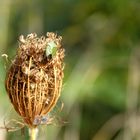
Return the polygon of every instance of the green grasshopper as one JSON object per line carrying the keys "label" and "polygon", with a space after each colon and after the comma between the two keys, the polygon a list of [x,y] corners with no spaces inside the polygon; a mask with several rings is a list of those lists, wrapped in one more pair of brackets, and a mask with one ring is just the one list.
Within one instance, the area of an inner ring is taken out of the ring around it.
{"label": "green grasshopper", "polygon": [[55,55],[57,50],[57,46],[55,42],[54,41],[50,41],[52,42],[49,42],[47,47],[46,50],[46,56],[49,57],[51,56],[53,58]]}

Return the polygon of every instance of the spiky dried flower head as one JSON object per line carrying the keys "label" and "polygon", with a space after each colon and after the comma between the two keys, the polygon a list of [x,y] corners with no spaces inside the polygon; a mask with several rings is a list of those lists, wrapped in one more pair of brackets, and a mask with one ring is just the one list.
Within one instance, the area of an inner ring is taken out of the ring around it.
{"label": "spiky dried flower head", "polygon": [[40,124],[40,122],[36,122],[51,111],[55,105],[60,95],[62,84],[63,75],[63,71],[64,65],[63,67],[64,50],[61,45],[62,37],[55,34],[49,31],[46,36],[37,37],[37,34],[33,33],[30,34],[25,37],[22,34],[19,38],[19,45],[16,56],[11,65],[7,74],[6,81],[6,89],[10,99],[15,109],[29,127],[35,127]]}

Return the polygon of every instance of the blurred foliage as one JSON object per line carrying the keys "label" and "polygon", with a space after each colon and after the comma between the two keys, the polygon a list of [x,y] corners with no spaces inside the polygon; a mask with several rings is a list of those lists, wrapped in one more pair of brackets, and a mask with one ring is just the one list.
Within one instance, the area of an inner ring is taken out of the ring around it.
{"label": "blurred foliage", "polygon": [[[131,108],[131,103],[126,101],[130,99],[128,95],[129,90],[133,84],[133,80],[129,82],[129,77],[133,76],[133,66],[139,55],[135,58],[135,52],[139,52],[140,39],[140,4],[139,0],[57,0],[51,0],[18,1],[6,0],[1,2],[0,16],[1,14],[0,47],[1,55],[4,53],[8,54],[10,60],[14,57],[18,43],[18,37],[20,34],[27,35],[28,33],[35,32],[40,35],[46,34],[46,32],[51,31],[55,32],[63,36],[63,45],[66,50],[65,65],[65,76],[61,99],[60,99],[64,104],[64,108],[60,114],[60,118],[68,121],[68,124],[62,126],[62,124],[55,126],[44,126],[40,128],[39,140],[43,140],[47,139],[54,140],[121,140],[132,140],[135,133],[131,131],[131,126],[125,127],[130,117],[137,109],[138,100],[135,107],[132,103],[132,109],[128,115],[128,120],[123,118],[125,117]],[[0,91],[1,95],[0,99],[1,105],[0,107],[1,125],[4,120],[7,113],[13,117],[8,109],[11,107],[4,88],[4,79],[7,67],[7,62],[1,57],[0,64]],[[2,130],[0,134],[0,139],[4,140],[5,134],[8,140],[24,139],[28,139],[28,134],[25,130],[25,135],[21,135],[20,131],[10,133],[6,133]],[[131,93],[133,98],[135,99],[136,94]],[[137,91],[135,84],[133,92]],[[129,136],[132,132],[134,135]],[[130,61],[134,59],[134,63]],[[128,134],[129,139],[126,138]]]}

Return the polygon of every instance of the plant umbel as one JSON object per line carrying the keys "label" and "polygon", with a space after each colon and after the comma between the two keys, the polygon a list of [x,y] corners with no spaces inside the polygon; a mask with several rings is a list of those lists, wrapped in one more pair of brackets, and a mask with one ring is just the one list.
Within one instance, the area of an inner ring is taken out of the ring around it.
{"label": "plant umbel", "polygon": [[55,34],[51,32],[52,33],[47,33],[47,36],[43,36],[39,38],[35,33],[30,34],[25,37],[22,34],[19,38],[19,45],[15,59],[13,60],[6,77],[6,89],[10,99],[14,107],[18,114],[22,117],[24,121],[30,128],[34,128],[41,124],[41,118],[51,111],[55,105],[60,95],[62,84],[63,75],[63,71],[64,65],[63,67],[64,50],[61,45],[62,37]]}

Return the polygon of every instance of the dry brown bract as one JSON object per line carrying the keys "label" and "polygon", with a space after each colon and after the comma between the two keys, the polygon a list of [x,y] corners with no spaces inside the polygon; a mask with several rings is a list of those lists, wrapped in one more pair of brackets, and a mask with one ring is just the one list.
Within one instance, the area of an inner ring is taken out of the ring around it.
{"label": "dry brown bract", "polygon": [[[6,89],[8,93],[10,99],[15,109],[23,119],[27,125],[31,128],[35,127],[40,124],[40,122],[36,122],[36,118],[39,116],[40,118],[46,115],[55,105],[60,95],[61,88],[62,84],[63,74],[63,67],[64,50],[61,45],[61,36],[57,36],[56,34],[52,33],[47,33],[47,37],[43,36],[39,38],[38,39],[37,35],[34,33],[27,35],[26,39],[22,34],[19,38],[19,47],[17,51],[17,54],[7,74],[6,81]],[[51,41],[56,44],[57,48],[57,50],[54,56],[50,54],[47,58],[46,53],[46,49]]]}

